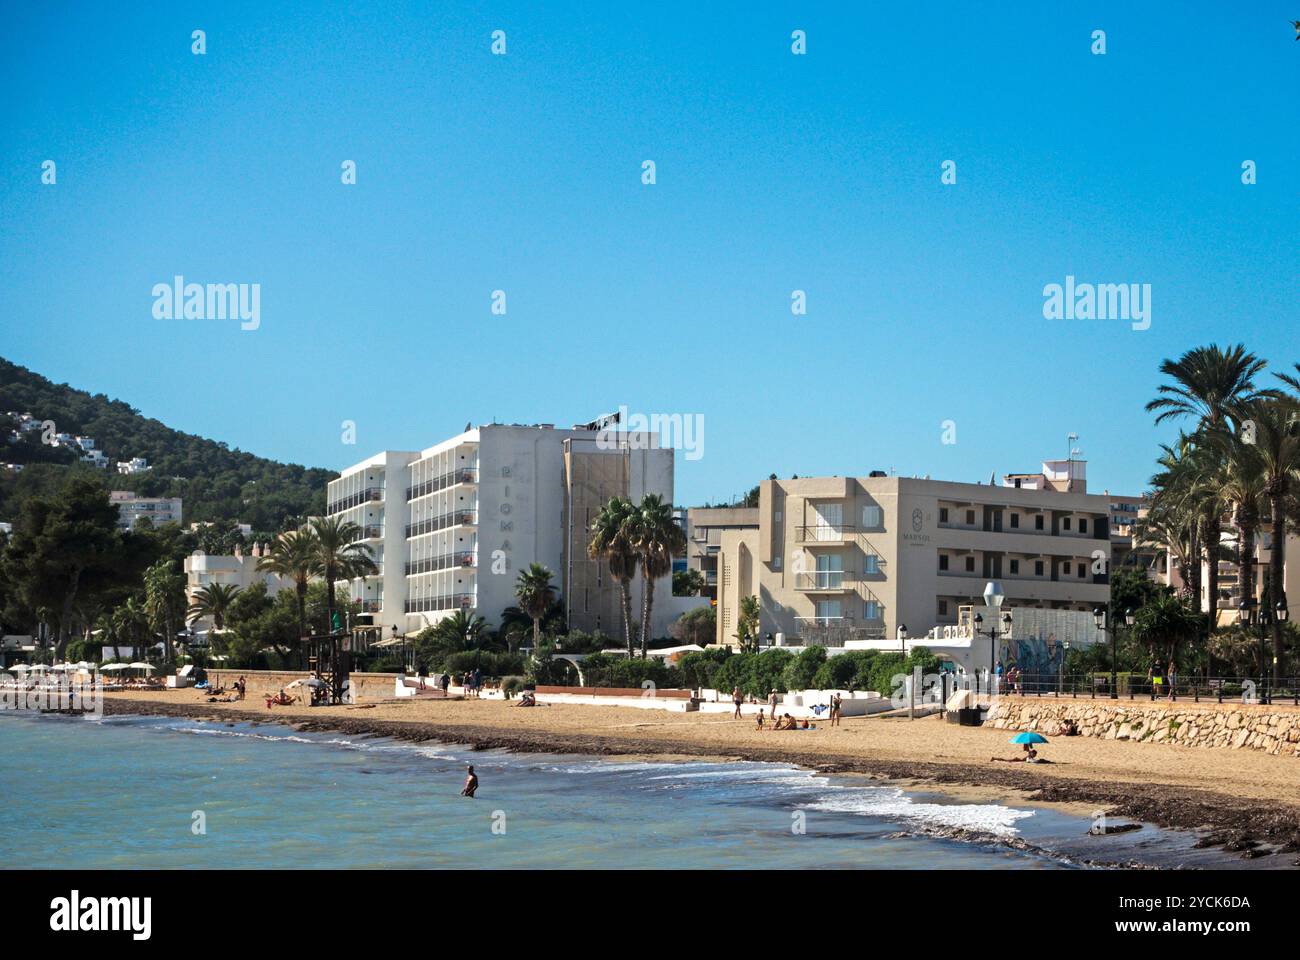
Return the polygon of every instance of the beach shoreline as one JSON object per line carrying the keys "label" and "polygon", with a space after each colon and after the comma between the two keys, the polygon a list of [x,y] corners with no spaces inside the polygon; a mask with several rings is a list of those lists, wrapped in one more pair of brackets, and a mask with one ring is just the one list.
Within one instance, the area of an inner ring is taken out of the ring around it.
{"label": "beach shoreline", "polygon": [[[844,744],[774,741],[780,734],[767,733],[765,743],[748,734],[748,724],[720,721],[690,723],[646,720],[643,711],[575,707],[518,711],[503,703],[443,702],[420,713],[415,705],[383,703],[323,708],[295,707],[265,711],[252,704],[212,704],[178,701],[176,691],[105,696],[105,715],[167,716],[224,723],[277,723],[302,731],[464,745],[474,750],[653,758],[664,760],[734,760],[788,764],[828,775],[858,775],[908,789],[940,792],[960,798],[1010,796],[1022,803],[1049,805],[1085,816],[1104,811],[1109,820],[1133,820],[1200,835],[1199,846],[1215,847],[1280,868],[1300,867],[1300,806],[1274,796],[1262,803],[1257,781],[1239,795],[1198,785],[1122,776],[1124,768],[1097,777],[1060,767],[974,762],[955,757],[920,761],[893,751],[856,749],[858,742],[909,737],[950,738],[958,734],[938,720],[862,720]],[[1191,752],[1187,748],[1159,745],[1131,745],[1146,750]],[[1005,739],[1005,731],[983,731],[1004,736],[980,739],[987,744]],[[590,724],[569,715],[573,711],[590,714]],[[1225,771],[1225,785],[1240,783]],[[1300,775],[1283,766],[1285,779]],[[1267,757],[1261,759],[1286,764],[1287,758]]]}

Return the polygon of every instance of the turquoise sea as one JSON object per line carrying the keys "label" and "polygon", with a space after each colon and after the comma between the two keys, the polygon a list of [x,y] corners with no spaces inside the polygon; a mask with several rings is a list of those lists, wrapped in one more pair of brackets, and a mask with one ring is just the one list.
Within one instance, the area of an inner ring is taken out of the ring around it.
{"label": "turquoise sea", "polygon": [[[775,764],[646,761],[472,750],[462,747],[297,732],[276,724],[227,724],[155,717],[107,717],[101,720],[11,713],[0,715],[0,835],[8,868],[726,868],[1071,869],[1093,861],[1145,861],[1167,866],[1233,866],[1240,862],[1213,851],[1193,850],[1194,837],[1146,827],[1134,833],[1100,838],[1087,836],[1088,820],[1039,806],[973,803]],[[475,764],[481,783],[476,800],[459,797],[467,762]]]}

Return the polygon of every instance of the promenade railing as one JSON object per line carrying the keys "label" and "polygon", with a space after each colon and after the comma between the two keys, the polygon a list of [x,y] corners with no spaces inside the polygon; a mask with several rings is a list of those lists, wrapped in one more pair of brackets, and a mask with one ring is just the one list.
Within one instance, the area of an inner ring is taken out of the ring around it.
{"label": "promenade railing", "polygon": [[[1276,683],[1272,677],[1214,676],[1205,675],[1161,677],[1159,681],[1146,675],[1120,672],[1113,690],[1110,673],[1050,674],[1005,673],[994,677],[994,689],[1000,694],[1030,697],[1056,697],[1135,700],[1202,701],[1300,705],[1300,677],[1285,677]],[[984,689],[988,688],[987,676],[981,676]]]}

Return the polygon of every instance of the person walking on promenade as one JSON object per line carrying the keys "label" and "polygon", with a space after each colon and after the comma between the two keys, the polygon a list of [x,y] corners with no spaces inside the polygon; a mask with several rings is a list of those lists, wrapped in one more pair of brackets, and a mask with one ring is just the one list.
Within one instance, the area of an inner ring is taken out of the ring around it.
{"label": "person walking on promenade", "polygon": [[742,719],[741,708],[743,701],[743,695],[739,687],[733,687],[732,696],[734,707],[734,719]]}

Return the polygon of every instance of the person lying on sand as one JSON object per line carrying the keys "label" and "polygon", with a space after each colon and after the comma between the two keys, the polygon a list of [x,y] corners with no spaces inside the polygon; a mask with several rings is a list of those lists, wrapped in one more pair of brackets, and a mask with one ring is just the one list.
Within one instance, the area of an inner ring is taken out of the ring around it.
{"label": "person lying on sand", "polygon": [[274,705],[289,705],[294,702],[293,698],[287,694],[283,687],[276,696],[265,698],[268,710]]}
{"label": "person lying on sand", "polygon": [[237,702],[239,698],[233,695],[225,697],[210,696],[206,698],[206,702],[211,703],[217,702],[228,703]]}

